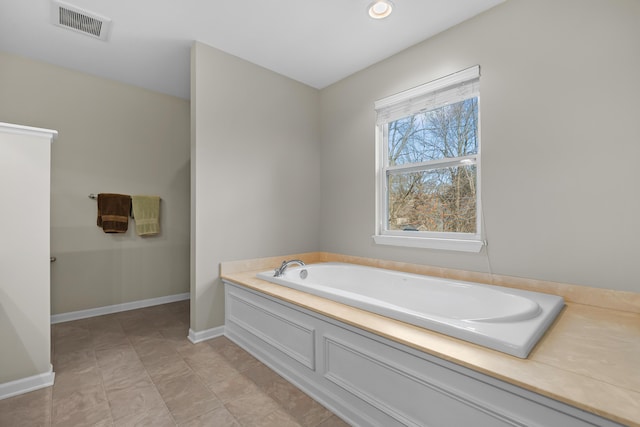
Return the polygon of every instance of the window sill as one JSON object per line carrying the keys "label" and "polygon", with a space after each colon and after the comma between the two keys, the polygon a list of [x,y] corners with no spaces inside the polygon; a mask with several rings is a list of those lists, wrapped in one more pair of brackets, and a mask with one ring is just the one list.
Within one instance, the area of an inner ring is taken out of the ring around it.
{"label": "window sill", "polygon": [[486,243],[481,240],[472,240],[452,239],[402,236],[380,235],[374,235],[373,237],[375,244],[419,248],[445,250],[454,251],[478,253]]}

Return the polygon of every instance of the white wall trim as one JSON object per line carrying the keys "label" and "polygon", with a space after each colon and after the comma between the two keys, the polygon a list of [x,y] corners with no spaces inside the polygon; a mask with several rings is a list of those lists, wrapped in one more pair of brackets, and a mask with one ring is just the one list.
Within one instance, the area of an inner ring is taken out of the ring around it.
{"label": "white wall trim", "polygon": [[214,338],[224,335],[225,331],[225,325],[213,328],[202,331],[195,331],[190,328],[188,338],[191,342],[195,344]]}
{"label": "white wall trim", "polygon": [[0,128],[3,132],[24,135],[32,136],[41,137],[48,139],[52,142],[58,135],[58,132],[55,130],[40,128],[33,127],[1,122],[0,124]]}
{"label": "white wall trim", "polygon": [[461,239],[436,238],[428,237],[416,237],[378,234],[372,236],[376,244],[397,246],[417,248],[434,249],[454,251],[479,253],[486,244],[484,240],[471,239],[467,240]]}
{"label": "white wall trim", "polygon": [[181,293],[183,294],[178,294],[154,298],[136,301],[113,305],[89,309],[65,313],[57,314],[51,316],[51,324],[66,322],[76,320],[103,315],[158,305],[190,299],[190,293]]}
{"label": "white wall trim", "polygon": [[54,384],[55,374],[53,371],[53,366],[49,364],[49,371],[44,373],[0,384],[0,400],[51,386]]}

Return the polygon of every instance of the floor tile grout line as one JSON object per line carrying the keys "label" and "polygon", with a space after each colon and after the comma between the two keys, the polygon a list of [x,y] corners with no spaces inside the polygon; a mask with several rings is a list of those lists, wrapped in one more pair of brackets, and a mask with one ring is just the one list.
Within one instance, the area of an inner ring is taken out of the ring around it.
{"label": "floor tile grout line", "polygon": [[[152,377],[147,364],[143,362],[139,349],[134,342],[134,337],[159,338],[159,342],[166,344],[176,353],[178,359],[187,366],[190,372],[196,375],[197,381],[206,388],[207,392],[222,404],[218,407],[182,421],[186,423],[199,417],[224,408],[228,416],[239,425],[244,425],[227,407],[233,400],[224,403],[224,397],[216,393],[204,376],[204,372],[199,372],[186,360],[191,353],[178,351],[184,345],[177,339],[174,332],[165,330],[175,328],[189,328],[183,320],[185,314],[180,315],[170,310],[162,309],[140,311],[128,317],[112,315],[111,319],[118,327],[118,333],[122,333],[129,347],[133,349],[155,391],[162,400],[164,408],[175,426],[179,425]],[[247,371],[255,367],[262,366],[272,372],[276,379],[281,376],[233,342],[222,336],[201,344],[206,346],[230,365],[228,369],[233,369],[233,374],[241,376],[252,384],[265,396],[276,403],[276,407],[264,416],[270,416],[279,410],[298,425],[311,427],[320,425],[336,415],[327,409],[327,415],[313,420],[313,424],[304,421],[304,415],[295,416],[292,407],[289,411],[286,405],[268,391],[265,383],[261,386],[257,380],[247,375]],[[77,328],[89,333],[90,338],[89,343],[94,365],[98,370],[101,389],[109,409],[109,419],[105,420],[115,425],[113,407],[108,394],[103,369],[98,362],[96,346],[100,346],[99,334],[103,332],[115,332],[107,325],[103,325],[99,322],[95,323],[77,323]],[[62,330],[63,336],[59,336],[61,331],[52,329],[52,360],[57,354],[55,337],[63,339],[73,332],[73,325],[70,330]],[[50,396],[49,425],[53,425],[53,387]],[[136,331],[135,326],[136,320],[150,323],[151,327]],[[162,319],[164,310],[176,321],[176,325],[170,325]],[[289,383],[312,401],[316,401],[294,385]],[[130,327],[125,330],[125,324]],[[216,381],[222,383],[224,379]]]}
{"label": "floor tile grout line", "polygon": [[[316,427],[320,425],[324,422],[328,420],[332,416],[334,416],[333,412],[319,403],[305,392],[301,390],[296,386],[292,384],[295,388],[328,411],[329,413],[326,418],[322,419],[312,426],[308,427]],[[273,399],[283,411],[289,415],[299,424],[301,424],[299,419],[292,414],[286,407],[277,400]],[[258,389],[262,391],[268,395],[266,392],[266,387],[264,387],[259,384],[253,379],[241,373],[244,377],[251,381]],[[291,384],[290,382],[269,367],[265,365],[267,368],[288,383]]]}
{"label": "floor tile grout line", "polygon": [[50,394],[50,401],[49,414],[50,412],[49,421],[49,426],[53,427],[53,387],[51,387]]}
{"label": "floor tile grout line", "polygon": [[[134,351],[135,351],[137,356],[141,363],[154,388],[162,400],[163,404],[176,427],[178,426],[178,423],[170,409],[167,404],[165,400],[148,370],[147,367],[142,360],[139,353],[134,344],[130,338],[130,335],[125,334],[126,338],[129,343]],[[124,332],[124,327],[120,324],[122,328]],[[118,320],[119,324],[121,322]]]}
{"label": "floor tile grout line", "polygon": [[230,412],[226,405],[229,403],[224,401],[221,396],[220,396],[213,390],[212,389],[210,384],[204,384],[209,390],[221,403],[221,408],[225,408],[224,409],[233,419],[238,425],[242,426],[242,425],[238,419]]}
{"label": "floor tile grout line", "polygon": [[[221,404],[221,408],[225,409],[237,424],[242,425],[238,419],[228,410],[226,404],[220,396],[211,389],[210,384],[206,383],[202,377],[189,363],[182,354],[179,353],[181,358],[182,358],[184,363],[187,365],[200,381],[201,386],[202,385],[219,400]],[[212,347],[212,351],[224,358],[224,356],[216,351]],[[236,368],[234,366],[234,371],[238,372]],[[197,344],[191,344],[194,345],[199,345]],[[208,347],[211,348],[211,346]]]}
{"label": "floor tile grout line", "polygon": [[[106,387],[104,383],[104,377],[103,370],[98,361],[95,344],[96,342],[93,338],[95,332],[89,326],[89,330],[91,334],[92,342],[92,349],[94,353],[96,366],[100,373],[100,378],[104,394],[106,399],[109,406],[109,410],[111,418],[112,425],[115,425],[116,422],[113,411],[113,407],[107,391]],[[116,320],[122,329],[122,326],[119,321]]]}
{"label": "floor tile grout line", "polygon": [[[100,381],[104,395],[105,398],[107,402],[109,408],[109,412],[111,420],[111,424],[114,425],[115,421],[113,413],[113,409],[107,393],[106,388],[104,384],[104,378],[102,370],[101,366],[100,368],[96,355],[95,364],[95,365],[99,372],[100,376]],[[95,355],[95,347],[92,345],[94,353]]]}
{"label": "floor tile grout line", "polygon": [[[278,400],[274,398],[267,392],[266,387],[263,387],[251,378],[246,376],[244,373],[245,372],[252,368],[250,367],[243,370],[236,369],[237,373],[252,382],[257,388],[257,389],[263,393],[276,403],[278,408],[270,412],[267,416],[279,410],[285,413],[299,425],[301,425],[298,419],[282,404]],[[227,360],[230,361],[230,360],[223,352],[222,354],[214,349],[215,352],[219,354]],[[267,369],[271,370],[271,368],[267,367]],[[276,375],[280,375],[273,371]],[[232,345],[238,345],[233,343]],[[214,347],[211,344],[210,347]]]}

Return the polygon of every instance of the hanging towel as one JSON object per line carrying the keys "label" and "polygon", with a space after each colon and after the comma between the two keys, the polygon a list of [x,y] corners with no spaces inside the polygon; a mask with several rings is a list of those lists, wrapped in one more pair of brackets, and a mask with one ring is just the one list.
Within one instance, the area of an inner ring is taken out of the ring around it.
{"label": "hanging towel", "polygon": [[105,233],[125,233],[128,228],[128,219],[131,209],[131,197],[128,195],[105,193],[99,193],[97,201],[98,210],[97,221],[97,225],[102,228]]}
{"label": "hanging towel", "polygon": [[160,212],[160,197],[156,196],[148,196],[136,195],[132,197],[133,215],[136,225],[136,233],[141,236],[158,234],[160,230],[159,216]]}

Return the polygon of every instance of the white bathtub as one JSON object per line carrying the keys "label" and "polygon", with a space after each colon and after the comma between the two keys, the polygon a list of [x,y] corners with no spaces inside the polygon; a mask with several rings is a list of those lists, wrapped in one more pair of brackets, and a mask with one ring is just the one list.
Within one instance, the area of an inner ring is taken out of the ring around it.
{"label": "white bathtub", "polygon": [[461,339],[525,359],[564,306],[563,298],[559,296],[482,284],[452,280],[342,263],[320,263],[299,267],[289,267],[281,277],[273,277],[273,270],[259,273],[258,278],[306,292]]}

